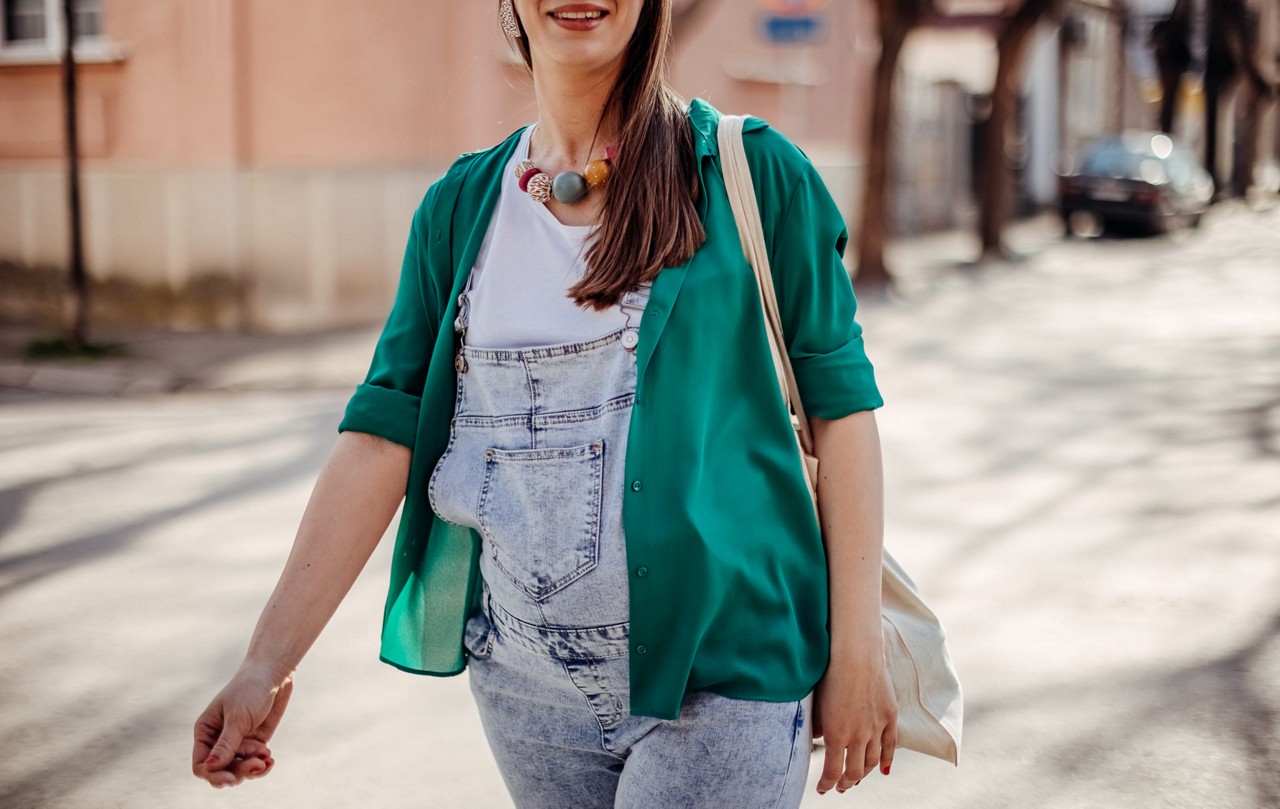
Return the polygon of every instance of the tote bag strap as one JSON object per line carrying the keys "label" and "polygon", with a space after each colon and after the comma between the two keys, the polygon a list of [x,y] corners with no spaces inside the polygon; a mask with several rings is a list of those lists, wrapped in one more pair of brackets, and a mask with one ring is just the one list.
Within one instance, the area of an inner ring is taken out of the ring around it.
{"label": "tote bag strap", "polygon": [[745,116],[721,116],[718,127],[718,141],[720,160],[728,197],[738,229],[745,256],[754,270],[760,294],[764,317],[769,336],[769,346],[783,400],[790,406],[792,422],[803,454],[813,455],[813,439],[788,354],[776,298],[771,269],[754,187],[742,140],[742,134]]}
{"label": "tote bag strap", "polygon": [[[899,705],[897,726],[899,745],[954,763],[958,763],[963,705],[961,688],[947,649],[945,630],[905,572],[885,548],[882,554],[882,620],[886,634],[885,660]],[[745,254],[756,275],[769,337],[769,344],[782,396],[792,409],[792,421],[803,460],[802,466],[816,509],[816,460],[812,452],[812,438],[786,348],[758,206],[742,141],[743,116],[721,116],[718,134],[720,157],[726,188]]]}

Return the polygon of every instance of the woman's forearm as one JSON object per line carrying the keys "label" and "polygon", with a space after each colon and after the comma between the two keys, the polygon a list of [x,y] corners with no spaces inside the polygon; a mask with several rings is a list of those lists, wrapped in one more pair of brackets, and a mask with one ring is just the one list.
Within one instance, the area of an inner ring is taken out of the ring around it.
{"label": "woman's forearm", "polygon": [[379,437],[345,431],[341,433],[316,482],[281,577],[257,624],[245,660],[245,665],[265,669],[276,681],[289,677],[322,630],[372,554],[404,495],[412,451]]}
{"label": "woman's forearm", "polygon": [[815,453],[819,460],[818,500],[829,573],[830,621],[833,657],[864,652],[867,648],[882,649],[881,594],[883,532],[883,476],[880,443],[873,411],[859,411],[837,420],[811,419]]}

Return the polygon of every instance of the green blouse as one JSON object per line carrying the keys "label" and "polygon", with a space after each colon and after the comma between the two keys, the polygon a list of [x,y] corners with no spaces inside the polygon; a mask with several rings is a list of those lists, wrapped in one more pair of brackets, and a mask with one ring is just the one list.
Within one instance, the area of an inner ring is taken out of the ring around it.
{"label": "green blouse", "polygon": [[[829,650],[826,558],[786,409],[774,376],[755,278],[743,255],[718,162],[716,129],[720,113],[699,99],[689,107],[701,185],[699,211],[709,238],[688,263],[660,271],[642,317],[636,354],[637,382],[626,453],[623,523],[630,569],[631,714],[674,719],[686,693],[705,689],[732,698],[787,702],[807,695],[825,671]],[[394,554],[381,643],[382,660],[415,674],[452,675],[464,670],[463,625],[478,601],[480,535],[437,518],[426,499],[427,481],[448,440],[456,395],[454,310],[499,195],[501,173],[518,141],[519,130],[493,149],[463,155],[428,191],[414,214],[397,294],[367,375],[349,402],[339,429],[377,435],[413,449],[412,460]],[[848,235],[842,218],[817,172],[802,151],[760,119],[751,118],[744,138],[768,242],[781,316],[801,396],[810,416],[832,419],[883,405],[855,318],[856,299],[841,259]]]}

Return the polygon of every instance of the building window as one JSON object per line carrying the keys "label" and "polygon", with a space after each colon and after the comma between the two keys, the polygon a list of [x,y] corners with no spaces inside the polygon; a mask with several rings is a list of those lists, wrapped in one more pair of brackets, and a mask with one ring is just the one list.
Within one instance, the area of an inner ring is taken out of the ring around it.
{"label": "building window", "polygon": [[[3,13],[0,18],[0,48],[36,48],[53,52],[60,51],[63,45],[62,0],[0,0],[3,6]],[[102,0],[73,0],[73,12],[77,39],[95,39],[102,37]]]}
{"label": "building window", "polygon": [[4,0],[4,42],[9,43],[30,42],[34,41],[43,42],[46,38],[45,11],[45,0]]}
{"label": "building window", "polygon": [[102,0],[75,0],[73,11],[75,29],[78,37],[100,37],[102,33]]}

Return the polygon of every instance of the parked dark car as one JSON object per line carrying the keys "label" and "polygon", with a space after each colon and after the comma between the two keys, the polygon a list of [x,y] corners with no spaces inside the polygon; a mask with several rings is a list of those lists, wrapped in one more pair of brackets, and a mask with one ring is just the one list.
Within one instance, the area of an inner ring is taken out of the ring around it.
{"label": "parked dark car", "polygon": [[1068,230],[1073,229],[1073,218],[1082,212],[1094,215],[1104,227],[1120,223],[1143,226],[1155,232],[1167,232],[1180,225],[1196,226],[1211,200],[1214,188],[1208,173],[1201,168],[1190,151],[1162,132],[1129,132],[1122,135],[1098,139],[1087,145],[1077,170],[1060,178],[1061,211]]}

